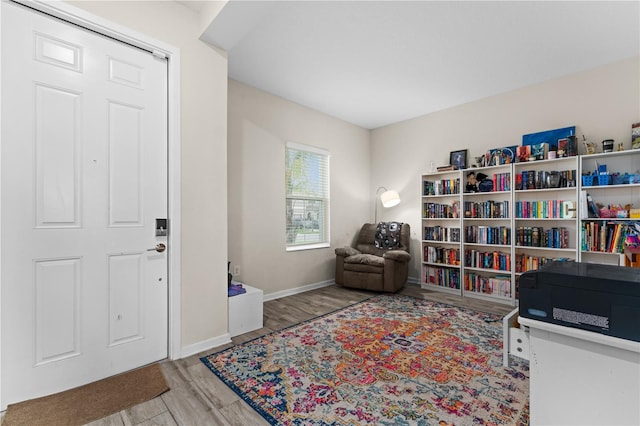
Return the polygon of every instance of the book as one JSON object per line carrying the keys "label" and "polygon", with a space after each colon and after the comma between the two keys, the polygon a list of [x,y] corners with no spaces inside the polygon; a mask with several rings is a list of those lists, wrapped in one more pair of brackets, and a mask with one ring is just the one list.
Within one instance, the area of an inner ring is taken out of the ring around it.
{"label": "book", "polygon": [[599,212],[597,206],[590,195],[590,194],[587,193],[586,195],[589,214],[588,216],[594,218],[600,217],[599,216]]}
{"label": "book", "polygon": [[453,165],[446,165],[444,166],[438,166],[436,170],[439,172],[446,171],[450,171],[457,170],[457,166]]}
{"label": "book", "polygon": [[531,146],[527,145],[525,146],[518,146],[516,149],[516,162],[524,162],[528,161],[529,157],[531,157]]}
{"label": "book", "polygon": [[579,199],[580,217],[583,218],[587,218],[588,216],[587,194],[585,190],[581,190],[580,192]]}
{"label": "book", "polygon": [[545,142],[537,144],[531,146],[531,156],[536,158],[536,160],[543,160],[547,159],[548,154],[548,150],[549,144]]}
{"label": "book", "polygon": [[631,143],[632,149],[640,149],[640,122],[632,124],[632,128]]}

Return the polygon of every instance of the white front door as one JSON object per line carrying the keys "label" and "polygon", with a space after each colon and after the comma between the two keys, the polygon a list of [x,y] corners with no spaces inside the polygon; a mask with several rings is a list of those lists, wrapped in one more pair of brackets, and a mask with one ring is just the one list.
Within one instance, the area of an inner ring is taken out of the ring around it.
{"label": "white front door", "polygon": [[2,95],[0,256],[1,314],[1,406],[73,387],[167,358],[168,313],[167,252],[152,250],[158,243],[167,244],[166,236],[156,236],[156,219],[167,219],[167,60],[14,4],[2,2]]}

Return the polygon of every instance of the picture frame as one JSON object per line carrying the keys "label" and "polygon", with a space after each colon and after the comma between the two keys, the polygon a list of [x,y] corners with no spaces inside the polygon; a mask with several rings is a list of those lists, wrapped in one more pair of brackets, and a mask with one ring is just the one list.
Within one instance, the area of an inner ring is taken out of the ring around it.
{"label": "picture frame", "polygon": [[449,164],[457,167],[457,169],[467,169],[467,157],[468,149],[461,150],[455,151],[450,152],[450,159]]}

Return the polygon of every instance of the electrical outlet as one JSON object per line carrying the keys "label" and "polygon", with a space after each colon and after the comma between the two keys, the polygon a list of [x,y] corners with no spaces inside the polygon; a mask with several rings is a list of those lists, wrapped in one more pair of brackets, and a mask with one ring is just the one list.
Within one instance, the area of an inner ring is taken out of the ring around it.
{"label": "electrical outlet", "polygon": [[234,265],[233,274],[233,275],[237,277],[238,276],[240,275],[240,266],[238,265]]}

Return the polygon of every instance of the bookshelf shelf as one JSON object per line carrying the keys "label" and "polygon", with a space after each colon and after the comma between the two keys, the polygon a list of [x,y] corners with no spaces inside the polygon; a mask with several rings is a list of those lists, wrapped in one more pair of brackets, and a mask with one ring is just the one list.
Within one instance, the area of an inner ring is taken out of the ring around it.
{"label": "bookshelf shelf", "polygon": [[576,253],[576,249],[574,248],[554,248],[548,247],[528,246],[524,246],[516,245],[513,247],[517,250],[524,250],[541,251],[545,251],[562,252],[574,254]]}
{"label": "bookshelf shelf", "polygon": [[487,300],[494,301],[501,301],[504,303],[512,304],[513,298],[509,296],[504,296],[497,294],[493,294],[474,291],[470,290],[465,291],[467,297],[469,297]]}
{"label": "bookshelf shelf", "polygon": [[608,190],[621,188],[626,189],[631,189],[640,187],[640,183],[633,183],[631,184],[626,184],[606,185],[582,186],[583,191],[584,190],[589,191],[596,190],[594,191],[603,190]]}
{"label": "bookshelf shelf", "polygon": [[464,269],[467,270],[478,272],[484,272],[496,274],[511,274],[511,270],[505,270],[495,269],[485,268],[473,267],[465,266]]}
{"label": "bookshelf shelf", "polygon": [[543,221],[575,221],[575,218],[530,218],[517,217],[516,216],[515,221],[520,222]]}
{"label": "bookshelf shelf", "polygon": [[467,217],[463,219],[465,222],[468,221],[477,221],[481,222],[490,221],[502,221],[500,222],[510,221],[511,219],[507,217],[508,218],[479,218]]}
{"label": "bookshelf shelf", "polygon": [[432,244],[443,244],[454,245],[458,245],[460,244],[459,242],[449,241],[431,240],[422,240],[423,243]]}
{"label": "bookshelf shelf", "polygon": [[478,243],[465,243],[465,247],[480,247],[499,248],[499,247],[506,248],[510,248],[512,244],[498,244]]}
{"label": "bookshelf shelf", "polygon": [[512,194],[510,190],[506,191],[500,191],[480,192],[465,192],[463,196],[468,197],[474,198],[475,197],[479,197],[504,194],[508,195]]}
{"label": "bookshelf shelf", "polygon": [[423,264],[426,265],[438,267],[453,268],[459,269],[460,267],[460,265],[450,264],[435,262],[430,262],[424,261]]}
{"label": "bookshelf shelf", "polygon": [[518,190],[514,190],[514,193],[520,194],[535,193],[561,192],[571,192],[575,191],[576,187],[566,187],[562,188],[546,188],[536,189]]}
{"label": "bookshelf shelf", "polygon": [[421,286],[422,288],[435,290],[450,293],[456,294],[460,294],[460,289],[458,288],[453,288],[445,286],[436,285],[428,283],[422,283]]}
{"label": "bookshelf shelf", "polygon": [[581,250],[581,253],[586,254],[606,255],[617,256],[619,256],[624,253],[605,252],[603,251],[595,251],[585,250]]}

